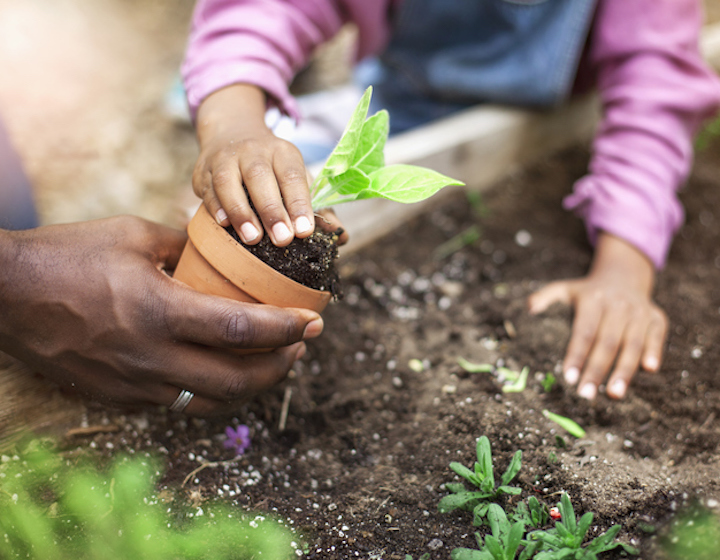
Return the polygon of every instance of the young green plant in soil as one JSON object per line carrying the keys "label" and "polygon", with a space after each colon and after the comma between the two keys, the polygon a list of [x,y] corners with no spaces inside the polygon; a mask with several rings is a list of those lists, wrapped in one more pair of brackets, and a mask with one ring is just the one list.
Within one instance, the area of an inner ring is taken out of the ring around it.
{"label": "young green plant in soil", "polygon": [[250,515],[221,504],[204,504],[202,509],[185,504],[180,496],[165,495],[156,490],[160,463],[152,458],[117,458],[105,469],[92,460],[68,459],[37,444],[37,439],[30,450],[13,457],[3,456],[0,465],[0,559],[61,560],[150,560],[176,558],[191,560],[249,560],[256,557],[284,560],[294,555],[291,532],[268,516]]}
{"label": "young green plant in soil", "polygon": [[[316,211],[339,204],[363,199],[380,198],[403,203],[419,202],[431,196],[446,186],[461,186],[463,183],[427,168],[411,165],[385,165],[384,149],[389,131],[389,114],[384,109],[368,117],[368,113],[372,92],[371,86],[365,92],[355,109],[340,140],[311,187],[312,207]],[[331,291],[334,295],[339,291],[334,262],[337,256],[337,242],[341,231],[327,233],[318,227],[312,235],[303,239],[296,238],[287,247],[275,247],[266,235],[258,245],[245,247],[272,267],[289,277],[312,288]]]}
{"label": "young green plant in soil", "polygon": [[[586,543],[587,534],[592,524],[594,514],[588,511],[577,521],[568,493],[563,493],[556,511],[552,512],[533,495],[528,498],[527,503],[520,501],[510,514],[497,500],[504,494],[515,495],[522,493],[520,488],[507,486],[518,473],[521,467],[521,450],[517,451],[503,476],[501,485],[495,488],[490,444],[487,437],[482,436],[477,443],[477,460],[472,471],[453,461],[450,466],[453,471],[480,488],[480,492],[466,490],[463,484],[445,484],[446,488],[453,493],[442,498],[438,506],[440,513],[461,509],[471,510],[474,514],[473,522],[475,526],[487,525],[491,532],[483,537],[476,532],[477,549],[457,548],[450,553],[453,560],[597,560],[602,553],[621,547],[626,554],[638,554],[637,549],[614,539],[621,529],[621,525],[614,525],[605,533]],[[548,527],[551,516],[556,522],[554,527]]]}
{"label": "young green plant in soil", "polygon": [[445,487],[452,493],[442,498],[437,508],[442,514],[458,509],[473,511],[473,523],[477,526],[481,525],[491,505],[503,496],[521,494],[521,489],[510,484],[520,470],[522,453],[519,449],[501,477],[500,485],[496,485],[493,469],[490,442],[486,436],[481,436],[478,441],[476,449],[477,459],[472,470],[457,462],[451,462],[450,467],[454,472],[479,490],[467,490],[463,483],[446,483]]}

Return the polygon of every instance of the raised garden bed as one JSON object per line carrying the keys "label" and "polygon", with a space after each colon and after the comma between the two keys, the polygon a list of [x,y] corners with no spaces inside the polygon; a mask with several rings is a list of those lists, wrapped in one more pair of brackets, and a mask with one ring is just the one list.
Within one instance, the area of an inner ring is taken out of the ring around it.
{"label": "raised garden bed", "polygon": [[[252,448],[236,464],[201,470],[184,487],[197,501],[221,495],[244,508],[280,513],[307,538],[309,558],[403,558],[430,552],[432,558],[448,558],[451,549],[475,543],[469,512],[439,514],[436,505],[445,492],[440,485],[455,479],[449,461],[472,464],[476,438],[488,435],[499,467],[503,469],[516,449],[523,449],[523,466],[518,478],[523,490],[554,506],[561,490],[570,493],[577,512],[595,511],[598,530],[621,522],[623,540],[640,543],[643,558],[656,558],[648,526],[661,527],[678,508],[696,498],[713,507],[720,499],[718,448],[720,441],[720,382],[717,377],[720,295],[720,250],[716,247],[720,226],[720,145],[716,144],[698,155],[695,172],[683,196],[688,216],[658,283],[657,300],[667,312],[672,325],[663,368],[658,375],[638,374],[626,400],[617,403],[602,396],[591,406],[558,383],[546,394],[534,372],[557,371],[569,335],[570,311],[558,308],[541,317],[529,317],[523,308],[526,296],[545,281],[584,274],[591,255],[581,223],[560,209],[560,201],[586,166],[588,156],[577,148],[552,157],[503,182],[484,196],[482,207],[473,206],[460,191],[382,240],[342,261],[346,300],[327,308],[325,335],[309,344],[309,353],[286,383],[245,407],[235,421],[252,427]],[[91,426],[115,425],[118,431],[68,437],[66,446],[93,447],[103,454],[149,451],[162,453],[168,459],[165,483],[176,488],[202,462],[233,458],[222,444],[227,421],[195,420],[160,412],[114,413],[91,409],[86,422]],[[467,374],[457,364],[458,357],[532,371],[526,391],[507,395],[492,374]],[[483,230],[480,240],[443,260],[433,260],[433,250],[472,224]],[[576,441],[540,414],[543,408],[573,418],[588,430],[585,438]],[[555,435],[561,433],[569,447],[558,449]],[[280,417],[289,394],[288,416]]]}

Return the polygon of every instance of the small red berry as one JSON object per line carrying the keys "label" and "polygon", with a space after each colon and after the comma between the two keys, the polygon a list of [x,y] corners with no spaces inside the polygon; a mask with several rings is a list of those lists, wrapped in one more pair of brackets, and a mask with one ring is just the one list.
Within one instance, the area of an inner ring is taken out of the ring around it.
{"label": "small red berry", "polygon": [[560,520],[562,516],[560,512],[558,507],[553,507],[549,509],[550,517],[554,520]]}

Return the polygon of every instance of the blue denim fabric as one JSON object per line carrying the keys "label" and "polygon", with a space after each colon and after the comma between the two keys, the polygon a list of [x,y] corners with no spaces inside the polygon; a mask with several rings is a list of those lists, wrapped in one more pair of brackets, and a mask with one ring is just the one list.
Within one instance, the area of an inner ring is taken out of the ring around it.
{"label": "blue denim fabric", "polygon": [[372,110],[387,108],[391,116],[391,133],[396,133],[445,116],[472,105],[485,102],[537,107],[552,107],[566,101],[571,92],[574,79],[593,16],[596,0],[404,0],[397,16],[388,48],[377,60],[366,63],[359,69],[358,80],[375,86]]}
{"label": "blue denim fabric", "polygon": [[30,182],[25,174],[20,160],[11,143],[6,130],[0,120],[0,228],[17,230],[34,228],[39,225]]}

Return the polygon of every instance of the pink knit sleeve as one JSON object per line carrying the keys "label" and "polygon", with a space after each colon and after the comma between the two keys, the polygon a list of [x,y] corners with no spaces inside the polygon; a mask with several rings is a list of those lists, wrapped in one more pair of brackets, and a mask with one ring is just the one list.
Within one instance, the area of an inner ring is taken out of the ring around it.
{"label": "pink knit sleeve", "polygon": [[298,117],[296,103],[287,88],[298,71],[306,65],[316,47],[332,38],[345,22],[354,22],[359,29],[358,58],[378,51],[387,39],[389,6],[396,0],[197,0],[182,73],[188,101],[193,119],[202,100],[215,91],[235,83],[247,83],[256,85],[264,90],[283,113]]}
{"label": "pink knit sleeve", "polygon": [[211,93],[234,83],[249,83],[261,87],[284,113],[297,117],[295,102],[288,90],[288,85],[294,76],[308,61],[315,47],[331,38],[341,27],[343,20],[335,2],[322,0],[289,1],[283,0],[199,0],[196,5],[182,73],[189,104],[193,118],[201,101]]}
{"label": "pink knit sleeve", "polygon": [[658,268],[663,268],[673,236],[683,221],[683,211],[676,194],[688,176],[693,156],[693,137],[703,121],[714,114],[720,105],[720,81],[702,60],[698,45],[702,16],[698,0],[600,0],[591,37],[589,62],[595,73],[603,108],[603,117],[594,142],[589,174],[577,182],[573,192],[563,204],[585,220],[592,242],[600,231],[605,231],[628,241],[644,252]]}

